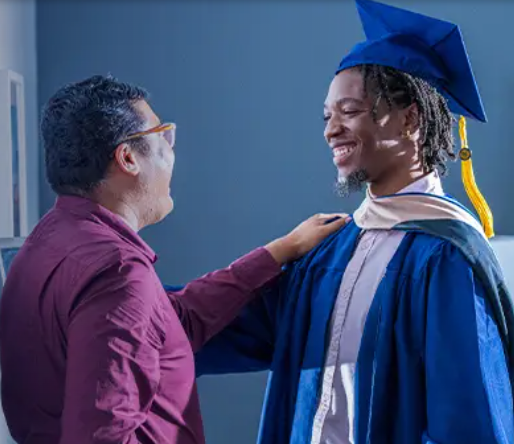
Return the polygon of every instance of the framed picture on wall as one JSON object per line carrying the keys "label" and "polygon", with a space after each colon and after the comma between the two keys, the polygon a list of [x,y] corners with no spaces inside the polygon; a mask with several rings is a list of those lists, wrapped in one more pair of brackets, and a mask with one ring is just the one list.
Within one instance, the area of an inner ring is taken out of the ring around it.
{"label": "framed picture on wall", "polygon": [[24,82],[22,76],[10,70],[0,70],[0,206],[0,238],[8,238],[23,237],[27,235],[28,227],[27,208],[26,138],[25,127],[25,109]]}

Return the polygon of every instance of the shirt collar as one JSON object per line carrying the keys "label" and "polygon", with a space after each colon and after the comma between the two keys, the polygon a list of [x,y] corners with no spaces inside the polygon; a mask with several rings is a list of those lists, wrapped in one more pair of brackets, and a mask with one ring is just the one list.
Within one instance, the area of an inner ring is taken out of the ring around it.
{"label": "shirt collar", "polygon": [[[394,194],[417,193],[433,194],[439,196],[444,196],[444,193],[442,185],[441,180],[437,171],[433,171],[410,184]],[[368,186],[368,197],[372,199],[377,198],[371,192]]]}
{"label": "shirt collar", "polygon": [[88,219],[107,227],[113,231],[125,242],[133,246],[143,254],[153,263],[158,259],[155,253],[138,234],[137,232],[132,229],[124,219],[108,210],[99,204],[89,199],[76,196],[67,195],[65,196],[59,196],[55,204],[55,208],[69,212],[81,218]]}

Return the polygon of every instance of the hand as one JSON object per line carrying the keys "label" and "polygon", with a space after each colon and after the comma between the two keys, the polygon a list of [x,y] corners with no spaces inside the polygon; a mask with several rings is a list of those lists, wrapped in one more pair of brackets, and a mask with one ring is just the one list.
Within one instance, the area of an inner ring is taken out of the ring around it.
{"label": "hand", "polygon": [[300,258],[320,243],[328,236],[336,231],[345,225],[350,221],[350,217],[346,214],[318,214],[311,217],[299,225],[287,235],[272,242],[265,247],[279,264],[283,264]]}

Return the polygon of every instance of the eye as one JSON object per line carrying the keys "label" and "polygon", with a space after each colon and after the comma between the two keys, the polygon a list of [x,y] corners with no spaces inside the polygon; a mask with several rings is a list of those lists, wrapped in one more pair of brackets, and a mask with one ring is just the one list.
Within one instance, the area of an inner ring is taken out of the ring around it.
{"label": "eye", "polygon": [[323,117],[323,121],[326,122],[328,122],[329,121],[331,116],[327,115],[324,115]]}
{"label": "eye", "polygon": [[352,116],[357,114],[361,112],[360,110],[343,110],[343,114],[345,115]]}

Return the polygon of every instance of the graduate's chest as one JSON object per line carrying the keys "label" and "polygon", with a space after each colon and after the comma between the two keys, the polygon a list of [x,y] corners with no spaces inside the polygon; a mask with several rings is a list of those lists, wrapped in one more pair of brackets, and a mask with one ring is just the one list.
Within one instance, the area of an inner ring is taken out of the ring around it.
{"label": "graduate's chest", "polygon": [[[327,329],[328,338],[338,336],[338,343],[342,338],[347,339],[346,344],[353,344],[354,351],[358,344],[370,309],[378,289],[386,274],[388,267],[404,237],[405,233],[398,231],[385,231],[374,230],[362,232],[357,241],[345,257],[335,257],[329,262],[323,263],[318,267],[313,267],[310,271],[313,277],[310,292],[311,308],[310,313],[311,317],[310,321],[318,328]],[[326,317],[327,307],[329,312],[328,323]]]}
{"label": "graduate's chest", "polygon": [[327,359],[332,365],[356,362],[362,335],[368,314],[378,289],[386,273],[388,265],[397,251],[405,233],[398,231],[382,231],[375,230],[363,232],[350,259],[346,268],[340,277],[340,285],[333,290],[338,292],[332,298],[333,309],[327,331],[328,335],[327,346]]}

